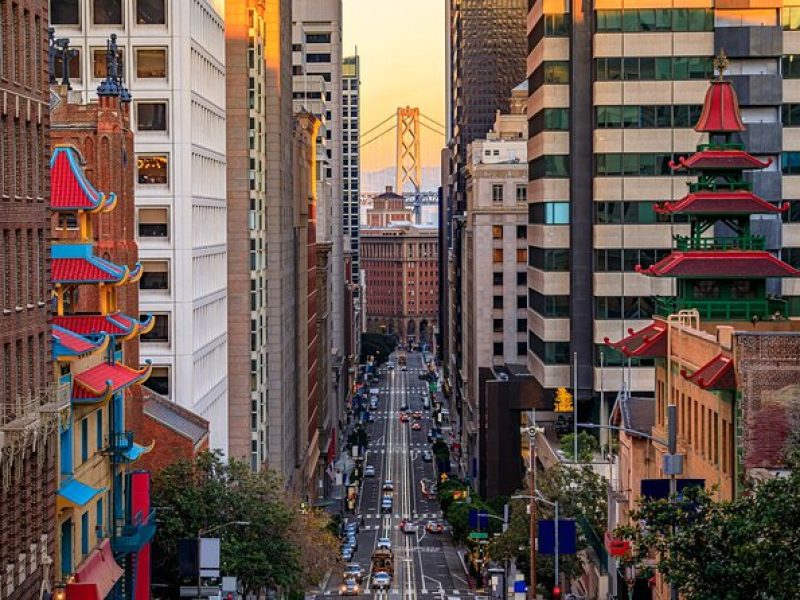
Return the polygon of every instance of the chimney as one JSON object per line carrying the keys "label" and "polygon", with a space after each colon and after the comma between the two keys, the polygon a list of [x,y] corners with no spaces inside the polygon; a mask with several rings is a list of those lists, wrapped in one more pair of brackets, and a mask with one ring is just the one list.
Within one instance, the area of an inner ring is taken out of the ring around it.
{"label": "chimney", "polygon": [[393,186],[389,185],[387,187],[386,185],[385,192],[388,193],[392,193],[393,191]]}

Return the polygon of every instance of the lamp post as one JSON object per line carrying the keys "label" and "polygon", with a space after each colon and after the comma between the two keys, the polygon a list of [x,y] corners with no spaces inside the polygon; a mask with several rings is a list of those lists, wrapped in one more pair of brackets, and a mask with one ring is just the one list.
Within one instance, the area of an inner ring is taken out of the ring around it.
{"label": "lamp post", "polygon": [[[534,495],[517,495],[511,496],[511,499],[527,499],[531,500],[531,515],[534,513],[533,507],[536,501],[539,501],[554,508],[554,586],[559,587],[559,577],[560,573],[559,564],[560,560],[559,543],[559,503],[557,500],[552,502],[543,497],[539,490],[534,490]],[[535,550],[533,544],[531,547],[531,553],[533,557]],[[535,598],[535,588],[534,590],[534,600]]]}
{"label": "lamp post", "polygon": [[250,526],[250,521],[240,521],[231,521],[206,529],[202,529],[198,531],[197,538],[198,565],[197,588],[197,594],[196,598],[201,599],[201,581],[200,556],[201,540],[203,536],[233,525],[244,526]]}
{"label": "lamp post", "polygon": [[[530,561],[530,588],[528,596],[530,600],[536,600],[537,575],[536,568],[536,507],[535,502],[531,502],[529,525]],[[535,494],[536,486],[536,434],[544,432],[544,429],[536,426],[534,409],[531,422],[528,427],[527,431],[529,438],[529,451],[530,463],[529,467],[530,481],[530,491]]]}

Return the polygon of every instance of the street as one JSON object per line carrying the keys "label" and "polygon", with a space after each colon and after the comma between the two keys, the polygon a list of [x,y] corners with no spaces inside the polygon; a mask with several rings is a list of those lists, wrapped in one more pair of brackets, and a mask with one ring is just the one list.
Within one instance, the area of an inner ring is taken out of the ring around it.
{"label": "street", "polygon": [[[430,449],[426,434],[432,426],[431,412],[423,409],[423,399],[427,392],[428,382],[418,379],[426,370],[421,353],[412,352],[407,355],[407,370],[382,368],[379,383],[371,386],[379,388],[379,402],[374,421],[368,425],[370,441],[366,464],[375,467],[375,477],[365,477],[357,509],[358,516],[349,515],[351,520],[363,515],[363,524],[358,535],[358,548],[350,562],[358,562],[368,574],[361,585],[362,595],[373,595],[383,598],[410,598],[425,597],[453,599],[471,596],[463,566],[451,541],[448,525],[443,521],[436,498],[425,499],[420,483],[423,479],[434,481],[434,463],[422,461],[423,450]],[[395,557],[394,564],[395,573],[388,591],[371,590],[370,558],[379,538],[390,538]],[[394,486],[392,512],[381,513],[383,481],[392,481]],[[338,595],[343,582],[341,572],[334,572],[320,596]],[[422,411],[422,419],[403,422],[399,419],[400,406],[407,406],[409,411]],[[427,533],[424,525],[430,521],[445,525],[444,533]],[[419,525],[416,533],[403,533],[398,525],[404,520]],[[417,421],[422,428],[416,431],[411,428]],[[449,424],[445,423],[442,429],[447,436]]]}

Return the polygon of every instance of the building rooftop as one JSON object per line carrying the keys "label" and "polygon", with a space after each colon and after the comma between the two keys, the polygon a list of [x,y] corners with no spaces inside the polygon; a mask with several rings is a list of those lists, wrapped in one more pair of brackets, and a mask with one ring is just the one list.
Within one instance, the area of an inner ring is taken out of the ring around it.
{"label": "building rooftop", "polygon": [[143,387],[143,413],[179,434],[191,440],[196,445],[208,436],[209,424],[206,420],[151,390]]}

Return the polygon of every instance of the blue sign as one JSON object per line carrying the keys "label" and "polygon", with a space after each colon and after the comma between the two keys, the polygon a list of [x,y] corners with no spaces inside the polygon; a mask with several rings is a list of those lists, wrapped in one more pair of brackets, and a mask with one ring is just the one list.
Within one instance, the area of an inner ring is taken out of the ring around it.
{"label": "blue sign", "polygon": [[527,585],[525,581],[523,580],[519,580],[514,582],[514,593],[526,593],[527,591]]}
{"label": "blue sign", "polygon": [[[569,519],[565,520],[559,519],[558,524],[559,555],[574,554],[577,552],[576,536],[576,524],[575,520]],[[543,554],[555,555],[555,521],[549,520],[539,520],[537,529],[538,535],[538,553]]]}
{"label": "blue sign", "polygon": [[[669,498],[669,489],[670,479],[642,479],[640,491],[643,498],[664,499]],[[676,479],[678,496],[680,496],[684,488],[689,487],[704,487],[705,480],[701,479]]]}
{"label": "blue sign", "polygon": [[488,511],[475,509],[470,509],[469,514],[469,528],[475,530],[488,530],[489,517],[488,516]]}

